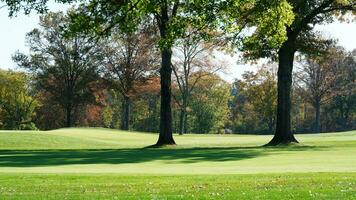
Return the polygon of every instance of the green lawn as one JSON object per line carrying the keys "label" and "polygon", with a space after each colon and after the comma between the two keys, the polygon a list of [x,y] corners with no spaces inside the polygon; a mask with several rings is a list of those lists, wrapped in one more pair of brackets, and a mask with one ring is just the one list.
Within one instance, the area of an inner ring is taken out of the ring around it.
{"label": "green lawn", "polygon": [[155,143],[157,135],[101,129],[61,129],[47,132],[15,131],[0,131],[0,199],[160,199],[314,199],[356,199],[356,131],[337,133],[306,135],[296,135],[301,145],[274,148],[261,146],[270,140],[272,136],[232,135],[194,135],[174,136],[178,146],[155,149],[143,148]]}

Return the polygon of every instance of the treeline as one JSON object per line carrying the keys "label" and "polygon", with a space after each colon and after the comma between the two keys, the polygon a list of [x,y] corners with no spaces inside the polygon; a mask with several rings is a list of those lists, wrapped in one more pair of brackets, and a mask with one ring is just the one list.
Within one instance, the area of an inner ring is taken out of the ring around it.
{"label": "treeline", "polygon": [[[293,133],[313,133],[352,130],[356,128],[356,51],[348,52],[340,47],[330,47],[326,53],[321,56],[304,56],[300,55],[296,62],[297,67],[294,71],[294,77],[292,87],[292,128]],[[275,125],[277,105],[277,67],[273,65],[263,65],[256,73],[248,72],[243,75],[243,80],[237,80],[232,84],[233,98],[230,111],[232,118],[232,131],[238,133],[271,133],[275,131]]]}
{"label": "treeline", "polygon": [[[33,30],[27,34],[26,40],[30,50],[29,54],[15,52],[13,59],[21,69],[22,72],[0,71],[0,129],[40,129],[44,130],[76,126],[93,126],[152,132],[160,132],[160,114],[161,80],[159,74],[161,58],[157,45],[159,31],[148,21],[132,32],[125,32],[115,29],[110,36],[97,40],[83,34],[68,35],[63,29],[70,19],[62,13],[50,13],[40,18],[40,28]],[[218,72],[227,67],[214,57],[213,51],[224,46],[218,35],[207,40],[189,35],[176,41],[172,54],[172,94],[173,100],[171,104],[173,131],[181,134],[188,133],[246,133],[269,134],[275,131],[277,108],[277,70],[273,63],[261,66],[257,72],[246,72],[241,79],[230,84],[219,77]],[[331,43],[323,54],[299,54],[292,87],[292,131],[300,133],[349,130],[356,128],[356,87],[355,82],[356,60],[356,51],[349,52]]]}

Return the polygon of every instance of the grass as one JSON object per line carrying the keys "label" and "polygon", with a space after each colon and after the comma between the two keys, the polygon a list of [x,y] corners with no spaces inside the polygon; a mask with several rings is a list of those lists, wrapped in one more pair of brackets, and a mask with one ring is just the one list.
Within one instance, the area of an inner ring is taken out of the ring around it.
{"label": "grass", "polygon": [[158,135],[102,129],[78,129],[61,129],[53,131],[0,131],[0,199],[144,199],[273,199],[356,199],[356,131],[337,133],[302,135],[296,135],[301,145],[286,147],[261,147],[270,140],[272,136],[236,135],[194,135],[174,136],[178,146],[155,149],[143,148],[155,143]]}
{"label": "grass", "polygon": [[1,177],[7,180],[1,187],[0,190],[3,199],[116,199],[356,199],[355,183],[356,175],[352,174],[317,173],[318,174],[294,174],[244,175],[240,175],[178,176],[130,176],[108,175],[27,175],[7,175]]}

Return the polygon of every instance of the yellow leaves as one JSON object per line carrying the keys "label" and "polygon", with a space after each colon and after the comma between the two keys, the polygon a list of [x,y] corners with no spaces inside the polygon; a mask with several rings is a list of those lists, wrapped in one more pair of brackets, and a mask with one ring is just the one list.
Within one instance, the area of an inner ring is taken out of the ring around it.
{"label": "yellow leaves", "polygon": [[268,42],[270,46],[278,46],[283,42],[285,41],[286,37],[286,26],[288,26],[293,22],[294,18],[294,16],[291,5],[286,1],[284,0],[285,1],[280,1],[280,2],[277,6],[269,8],[267,11],[262,12],[262,14],[258,20],[258,27],[257,31],[260,32],[268,37]]}
{"label": "yellow leaves", "polygon": [[335,3],[343,5],[346,5],[352,2],[354,0],[335,0]]}
{"label": "yellow leaves", "polygon": [[28,82],[28,78],[25,74],[21,73],[8,71],[4,71],[0,70],[0,117],[3,121],[3,126],[7,126],[5,128],[18,129],[23,121],[27,121],[32,117],[35,108],[38,104],[36,100],[29,94]]}

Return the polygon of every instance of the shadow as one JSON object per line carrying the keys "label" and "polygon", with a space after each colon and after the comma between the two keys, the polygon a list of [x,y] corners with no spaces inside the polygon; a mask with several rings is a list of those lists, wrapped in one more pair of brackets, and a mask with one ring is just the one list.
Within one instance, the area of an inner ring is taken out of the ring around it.
{"label": "shadow", "polygon": [[[216,147],[212,148],[163,148],[123,149],[96,149],[74,150],[0,150],[0,167],[29,167],[52,166],[78,164],[118,164],[139,163],[160,160],[170,163],[192,163],[204,161],[232,161],[255,158],[259,156],[263,156],[277,152],[284,151],[283,148],[259,147]],[[286,151],[300,151],[312,149],[316,147],[296,147],[292,148],[286,148]]]}

